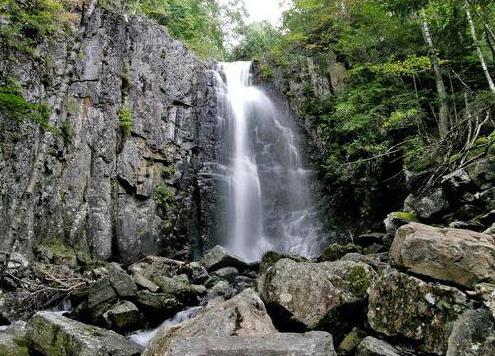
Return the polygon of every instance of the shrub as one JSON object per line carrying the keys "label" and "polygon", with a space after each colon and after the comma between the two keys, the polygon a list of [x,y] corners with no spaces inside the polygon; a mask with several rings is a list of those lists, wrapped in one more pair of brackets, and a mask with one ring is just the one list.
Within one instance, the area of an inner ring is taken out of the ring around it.
{"label": "shrub", "polygon": [[119,125],[121,129],[126,137],[131,132],[133,125],[132,113],[131,109],[127,106],[123,106],[119,111],[118,114],[119,121]]}

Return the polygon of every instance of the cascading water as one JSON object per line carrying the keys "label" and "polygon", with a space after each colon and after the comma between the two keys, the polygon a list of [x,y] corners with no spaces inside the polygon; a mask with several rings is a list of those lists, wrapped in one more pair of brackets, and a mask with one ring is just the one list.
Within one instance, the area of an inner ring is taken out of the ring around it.
{"label": "cascading water", "polygon": [[300,140],[290,116],[283,113],[271,99],[259,88],[250,84],[251,62],[235,62],[233,63],[222,63],[218,72],[219,123],[225,136],[220,165],[223,169],[223,179],[220,185],[220,194],[224,196],[225,247],[235,254],[250,260],[258,260],[265,251],[272,250],[291,252],[312,257],[318,253],[327,238],[322,232],[322,226],[311,194],[312,172],[303,167],[299,148]]}

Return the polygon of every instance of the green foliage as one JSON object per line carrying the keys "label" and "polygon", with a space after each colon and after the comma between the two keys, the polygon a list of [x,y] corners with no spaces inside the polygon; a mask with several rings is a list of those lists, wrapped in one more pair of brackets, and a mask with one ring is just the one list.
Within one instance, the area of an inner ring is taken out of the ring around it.
{"label": "green foliage", "polygon": [[0,25],[0,42],[1,46],[4,50],[13,49],[30,54],[34,54],[35,47],[46,37],[60,30],[68,30],[72,19],[69,11],[73,6],[70,0],[55,1],[57,0],[32,0],[28,1],[12,0],[0,0],[0,12],[2,15],[2,22]]}
{"label": "green foliage", "polygon": [[225,21],[236,21],[235,13],[223,11],[223,9],[216,0],[143,0],[139,2],[139,10],[143,13],[167,28],[170,34],[174,37],[183,41],[194,51],[202,57],[221,59],[225,57],[226,53],[224,42],[225,34],[222,27]]}
{"label": "green foliage", "polygon": [[176,193],[176,192],[175,188],[174,188],[162,183],[156,187],[154,194],[154,199],[158,207],[162,208],[166,207],[167,204],[172,202],[175,197]]}
{"label": "green foliage", "polygon": [[401,220],[409,222],[417,222],[419,221],[417,217],[413,213],[401,211],[397,211],[399,212],[392,212],[391,214],[393,217],[398,219]]}
{"label": "green foliage", "polygon": [[133,122],[132,113],[131,109],[127,106],[124,106],[119,110],[118,115],[119,121],[119,125],[124,135],[128,135],[131,131],[133,126]]}
{"label": "green foliage", "polygon": [[26,101],[22,95],[20,87],[14,83],[10,83],[9,85],[0,87],[0,114],[11,120],[21,121],[26,120],[32,121],[39,125],[44,130],[50,130],[51,128],[49,124],[50,109],[45,104],[37,104]]}
{"label": "green foliage", "polygon": [[231,56],[234,60],[245,59],[243,60],[263,59],[264,55],[270,51],[277,43],[279,36],[278,31],[268,22],[264,21],[250,24],[244,27],[240,30],[240,34],[243,36],[241,42],[235,47]]}
{"label": "green foliage", "polygon": [[169,178],[173,176],[175,174],[176,170],[173,164],[171,164],[167,166],[163,169],[163,175],[165,178]]}

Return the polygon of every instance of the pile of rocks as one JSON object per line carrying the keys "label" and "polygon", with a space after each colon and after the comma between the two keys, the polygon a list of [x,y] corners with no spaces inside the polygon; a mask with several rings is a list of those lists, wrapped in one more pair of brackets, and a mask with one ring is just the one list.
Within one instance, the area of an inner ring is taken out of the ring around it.
{"label": "pile of rocks", "polygon": [[[268,252],[259,263],[247,263],[218,246],[207,252],[200,261],[187,263],[157,256],[149,256],[125,269],[114,263],[103,268],[100,280],[73,294],[74,309],[71,315],[65,316],[60,313],[38,312],[25,324],[14,324],[0,335],[0,350],[8,350],[11,355],[26,355],[28,350],[44,355],[183,355],[355,355],[360,356],[435,355],[495,355],[495,240],[493,236],[468,230],[430,227],[415,222],[399,227],[388,252],[384,252],[390,244],[386,234],[366,234],[355,239],[354,244],[329,246],[320,258],[311,260],[292,254]],[[167,324],[157,329],[149,344],[144,349],[123,336],[126,332],[155,325],[188,306],[203,305],[193,318],[172,326]]]}

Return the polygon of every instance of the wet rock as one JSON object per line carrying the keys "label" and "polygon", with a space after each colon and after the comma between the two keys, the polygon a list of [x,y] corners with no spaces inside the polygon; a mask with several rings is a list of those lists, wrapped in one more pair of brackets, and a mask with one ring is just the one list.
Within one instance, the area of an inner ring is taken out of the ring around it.
{"label": "wet rock", "polygon": [[239,274],[238,270],[234,267],[224,267],[214,272],[213,275],[218,277],[231,283],[233,283],[235,279]]}
{"label": "wet rock", "polygon": [[248,288],[252,288],[255,286],[256,282],[254,279],[244,276],[237,276],[235,279],[234,284],[236,288],[238,291],[242,291]]}
{"label": "wet rock", "polygon": [[249,268],[249,264],[241,258],[229,253],[226,249],[218,245],[206,252],[204,256],[200,260],[200,264],[204,267],[210,272],[215,271],[221,268],[226,267],[234,267],[240,270],[244,270]]}
{"label": "wet rock", "polygon": [[171,346],[169,356],[200,356],[204,355],[215,356],[227,355],[232,356],[254,355],[261,356],[289,356],[293,355],[304,356],[336,356],[331,335],[324,332],[309,332],[305,334],[295,334],[285,333],[261,336],[239,336],[217,337],[192,337],[175,340]]}
{"label": "wet rock", "polygon": [[476,356],[495,355],[495,320],[489,311],[485,309],[480,309],[476,310],[469,310],[465,312],[457,319],[453,325],[452,331],[448,340],[448,345],[447,356]]}
{"label": "wet rock", "polygon": [[320,261],[335,261],[339,259],[343,256],[348,253],[362,253],[362,248],[354,244],[349,243],[347,244],[332,244],[327,247],[319,258]]}
{"label": "wet rock", "polygon": [[356,352],[356,356],[399,356],[398,352],[393,346],[382,340],[373,337],[369,336],[365,338],[360,343]]}
{"label": "wet rock", "polygon": [[[147,311],[149,317],[161,318],[171,316],[180,310],[184,306],[177,299],[172,296],[168,294],[160,293],[153,293],[148,290],[143,290],[137,292],[137,304],[143,307],[143,311]],[[155,313],[159,313],[158,315]]]}
{"label": "wet rock", "polygon": [[493,236],[460,229],[438,228],[416,223],[412,223],[402,227],[398,230],[390,252],[392,263],[411,272],[436,279],[453,283],[472,289],[476,283],[483,281],[495,282],[495,240]]}
{"label": "wet rock", "polygon": [[442,184],[445,189],[452,193],[463,191],[470,188],[473,184],[470,177],[465,170],[460,169],[442,177]]}
{"label": "wet rock", "polygon": [[141,314],[139,310],[132,302],[128,301],[122,301],[112,306],[109,310],[105,312],[103,316],[109,328],[118,330],[123,331],[127,331],[137,329],[141,320]]}
{"label": "wet rock", "polygon": [[77,321],[66,318],[58,313],[44,312],[38,312],[28,321],[27,328],[27,337],[31,346],[34,350],[42,355],[49,356],[64,356],[68,355],[89,356],[99,355],[126,356],[135,356],[139,355],[142,349],[137,345],[131,342],[124,337],[112,331],[84,324]]}
{"label": "wet rock", "polygon": [[376,274],[372,268],[366,264],[349,261],[341,261],[317,263],[297,262],[287,259],[282,259],[266,272],[264,278],[259,280],[258,287],[262,298],[270,310],[278,316],[286,320],[285,324],[293,323],[311,329],[318,327],[322,323],[326,323],[329,318],[343,306],[356,303],[365,298],[367,289]]}
{"label": "wet rock", "polygon": [[28,348],[28,344],[26,338],[26,322],[19,321],[11,325],[5,330],[0,332],[0,355],[11,356],[29,356]]}
{"label": "wet rock", "polygon": [[487,283],[479,283],[481,284],[477,284],[475,288],[476,292],[481,298],[483,300],[483,304],[491,311],[493,317],[495,318],[495,284]]}
{"label": "wet rock", "polygon": [[445,352],[447,347],[447,340],[452,324],[463,311],[471,307],[471,304],[464,293],[455,288],[431,283],[427,283],[419,279],[389,268],[382,272],[374,281],[369,290],[368,320],[371,327],[376,331],[389,336],[402,336],[414,340],[420,344],[419,348],[426,352],[441,354]]}
{"label": "wet rock", "polygon": [[177,340],[185,338],[238,336],[275,334],[278,332],[273,325],[271,320],[267,313],[263,303],[255,292],[251,289],[248,289],[231,299],[227,301],[219,303],[211,303],[204,309],[193,319],[171,328],[166,327],[159,329],[145,350],[142,356],[162,355],[166,355],[170,348]]}

